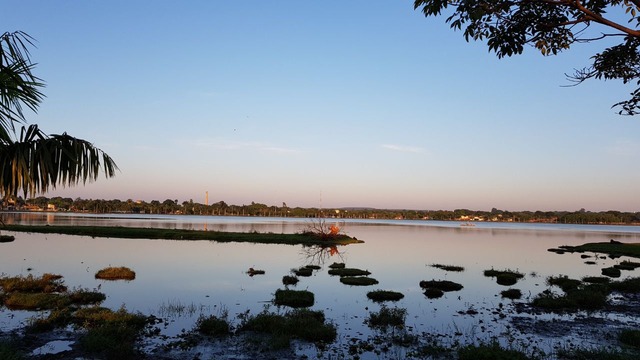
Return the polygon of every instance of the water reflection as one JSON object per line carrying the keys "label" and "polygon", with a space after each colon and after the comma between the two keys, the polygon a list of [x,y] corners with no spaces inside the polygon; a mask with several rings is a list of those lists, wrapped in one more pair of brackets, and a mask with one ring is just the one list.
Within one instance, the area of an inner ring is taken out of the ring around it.
{"label": "water reflection", "polygon": [[[524,225],[520,228],[513,224],[479,224],[472,229],[462,229],[454,223],[443,225],[437,222],[346,221],[348,234],[366,242],[348,246],[302,246],[192,241],[93,238],[48,234],[11,233],[17,237],[14,242],[0,244],[0,273],[12,275],[55,273],[63,275],[68,287],[100,288],[107,296],[104,306],[115,309],[125,304],[128,310],[158,315],[159,311],[175,317],[162,333],[171,336],[178,335],[182,329],[191,329],[200,313],[215,312],[224,307],[233,321],[238,314],[259,312],[272,300],[274,291],[282,287],[282,277],[294,269],[310,264],[322,266],[312,276],[301,279],[297,287],[314,292],[316,302],[313,308],[324,311],[327,317],[337,325],[340,338],[336,343],[348,343],[349,338],[371,334],[371,329],[363,321],[371,311],[380,311],[380,305],[369,301],[365,295],[373,288],[343,285],[338,278],[327,275],[328,264],[341,261],[351,267],[369,270],[380,283],[374,288],[402,292],[405,296],[396,306],[407,309],[407,324],[416,331],[452,338],[452,334],[460,333],[463,340],[512,332],[515,316],[504,309],[518,303],[500,298],[500,293],[507,288],[484,276],[482,271],[493,268],[497,270],[511,269],[526,275],[514,286],[522,291],[524,303],[546,289],[545,278],[561,274],[579,279],[585,276],[600,276],[601,268],[612,266],[626,259],[596,258],[597,265],[586,265],[580,255],[548,253],[547,248],[616,239],[626,242],[640,242],[640,227],[549,227],[544,224]],[[245,231],[295,233],[305,228],[305,220],[287,219],[112,215],[106,216],[35,213],[14,213],[5,217],[6,223],[69,225],[101,225],[198,229],[213,231]],[[422,280],[447,280],[462,284],[465,288],[437,299],[427,299],[419,285]],[[127,266],[136,272],[136,280],[129,282],[103,282],[94,278],[95,271],[108,266]],[[29,314],[0,308],[0,330],[5,331],[27,321]],[[461,265],[466,269],[462,272],[452,272],[429,266],[433,264]],[[264,275],[251,277],[246,274],[249,267],[266,271]],[[541,339],[551,346],[566,339],[564,334],[557,339]],[[623,272],[623,277],[639,276],[640,269]]]}

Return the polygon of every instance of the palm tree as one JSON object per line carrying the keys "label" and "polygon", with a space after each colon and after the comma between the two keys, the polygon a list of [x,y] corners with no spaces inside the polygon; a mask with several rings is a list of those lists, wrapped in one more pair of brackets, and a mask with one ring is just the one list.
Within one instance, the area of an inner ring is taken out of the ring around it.
{"label": "palm tree", "polygon": [[[17,195],[20,190],[26,196],[45,192],[57,185],[71,186],[96,180],[102,167],[106,177],[113,177],[118,168],[113,159],[88,141],[76,138],[64,133],[60,135],[46,135],[34,124],[27,126],[23,105],[35,113],[44,97],[40,90],[45,84],[31,72],[36,64],[31,62],[28,46],[33,46],[33,38],[24,32],[6,32],[0,36],[0,194],[4,198]],[[15,124],[23,124],[18,134]]]}

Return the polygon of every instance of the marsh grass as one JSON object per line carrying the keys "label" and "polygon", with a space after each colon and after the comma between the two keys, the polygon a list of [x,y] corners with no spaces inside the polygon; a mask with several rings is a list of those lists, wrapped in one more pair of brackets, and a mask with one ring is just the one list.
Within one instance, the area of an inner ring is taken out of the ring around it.
{"label": "marsh grass", "polygon": [[202,231],[196,230],[174,229],[148,228],[93,226],[22,225],[7,224],[2,228],[11,231],[42,233],[53,233],[83,236],[119,238],[154,239],[183,240],[207,240],[221,242],[243,242],[273,244],[306,245],[344,245],[365,242],[342,234],[334,236],[325,237],[312,233],[284,234],[249,232],[245,233],[235,232]]}
{"label": "marsh grass", "polygon": [[332,269],[345,268],[345,263],[339,263],[335,262],[328,266],[328,267]]}
{"label": "marsh grass", "polygon": [[445,292],[458,291],[463,289],[463,285],[451,281],[445,280],[434,280],[428,281],[424,280],[419,283],[420,287],[424,289],[433,288],[438,289]]}
{"label": "marsh grass", "polygon": [[4,243],[13,242],[15,239],[15,237],[10,235],[0,235],[0,243]]}
{"label": "marsh grass", "polygon": [[601,349],[560,349],[556,352],[557,358],[569,360],[637,360],[639,355],[640,354],[629,352],[624,352],[619,350],[599,348]]}
{"label": "marsh grass", "polygon": [[83,336],[79,340],[79,347],[87,353],[97,355],[108,360],[120,360],[139,359],[144,357],[136,348],[135,344],[140,335],[140,331],[134,327],[128,326],[126,324],[114,323],[109,323],[96,328],[92,328]]}
{"label": "marsh grass", "polygon": [[516,284],[518,280],[523,278],[524,274],[508,269],[499,271],[497,270],[492,269],[484,271],[484,276],[489,277],[496,277],[496,282],[500,285],[506,286],[510,286]]}
{"label": "marsh grass", "polygon": [[226,318],[222,317],[218,317],[214,315],[211,315],[206,317],[201,316],[196,323],[196,328],[199,333],[212,337],[222,337],[227,336],[231,334],[231,327],[229,323]]}
{"label": "marsh grass", "polygon": [[303,268],[296,269],[292,269],[292,271],[296,276],[303,277],[309,277],[312,275],[313,271],[313,269],[305,267],[301,267]]}
{"label": "marsh grass", "polygon": [[565,292],[578,289],[582,285],[582,281],[576,279],[572,279],[565,275],[561,275],[559,276],[552,276],[548,277],[546,281],[548,285],[552,286],[554,285],[559,287]]}
{"label": "marsh grass", "polygon": [[96,272],[95,277],[96,279],[107,280],[126,280],[130,281],[135,279],[136,273],[127,267],[107,267]]}
{"label": "marsh grass", "polygon": [[355,268],[335,268],[328,270],[328,274],[334,276],[366,276],[372,274],[369,271]]}
{"label": "marsh grass", "polygon": [[459,360],[526,360],[535,359],[520,351],[511,349],[506,349],[500,346],[499,342],[495,341],[487,344],[469,345],[459,348],[457,352]]}
{"label": "marsh grass", "polygon": [[22,360],[24,359],[23,355],[13,343],[4,340],[0,340],[0,359],[5,360]]}
{"label": "marsh grass", "polygon": [[287,275],[283,276],[282,281],[283,285],[296,285],[299,281],[298,277],[294,276]]}
{"label": "marsh grass", "polygon": [[26,293],[14,292],[5,296],[4,305],[11,310],[47,310],[61,308],[65,307],[71,304],[71,302],[67,296],[55,293]]}
{"label": "marsh grass", "polygon": [[443,295],[444,297],[444,291],[441,290],[436,288],[426,288],[424,294],[427,298],[432,299],[441,298]]}
{"label": "marsh grass", "polygon": [[634,278],[630,278],[620,281],[611,282],[609,285],[612,290],[621,292],[626,293],[640,293],[640,277],[636,277]]}
{"label": "marsh grass", "polygon": [[602,277],[593,276],[589,277],[583,277],[582,280],[583,282],[595,284],[607,284],[611,282],[611,279],[607,277]]}
{"label": "marsh grass", "polygon": [[366,320],[369,327],[379,329],[385,330],[390,327],[399,329],[404,328],[407,314],[407,310],[403,308],[390,308],[383,305],[378,312],[371,312]]}
{"label": "marsh grass", "polygon": [[635,348],[640,349],[640,330],[636,329],[626,329],[628,330],[622,330],[619,336],[619,340],[624,344]]}
{"label": "marsh grass", "polygon": [[280,306],[287,306],[295,308],[306,307],[314,306],[313,305],[315,301],[314,295],[311,291],[301,290],[278,289],[275,293],[274,304]]}
{"label": "marsh grass", "polygon": [[202,305],[199,307],[192,302],[188,304],[184,304],[179,300],[174,300],[170,301],[164,302],[159,306],[158,312],[160,316],[165,317],[172,318],[184,316],[193,317],[199,310],[202,311],[203,307]]}
{"label": "marsh grass", "polygon": [[268,335],[268,344],[271,349],[282,349],[290,346],[290,341],[295,338],[315,343],[329,343],[335,340],[337,333],[335,326],[325,322],[325,317],[323,311],[314,311],[303,309],[297,309],[282,315],[267,312],[266,310],[254,316],[248,317],[238,330],[243,331],[251,331]]}
{"label": "marsh grass", "polygon": [[621,275],[621,270],[617,268],[613,267],[609,267],[605,268],[602,268],[601,270],[601,274],[612,278],[619,278]]}
{"label": "marsh grass", "polygon": [[347,285],[358,286],[368,286],[375,285],[379,283],[376,279],[368,277],[360,276],[343,276],[341,277],[340,278],[340,282]]}
{"label": "marsh grass", "polygon": [[510,289],[502,291],[501,292],[501,297],[503,298],[507,298],[512,300],[516,300],[521,298],[522,297],[522,293],[521,290],[517,289]]}
{"label": "marsh grass", "polygon": [[465,268],[461,266],[451,265],[435,264],[433,264],[429,266],[447,271],[458,272],[462,272],[466,269]]}
{"label": "marsh grass", "polygon": [[377,302],[392,301],[397,301],[405,297],[402,293],[398,292],[382,290],[376,290],[367,293],[367,297],[373,301]]}
{"label": "marsh grass", "polygon": [[62,276],[60,275],[46,273],[39,277],[35,277],[31,274],[25,276],[3,277],[0,278],[0,285],[6,293],[18,292],[27,293],[48,293],[63,292],[67,290],[67,289],[62,280]]}

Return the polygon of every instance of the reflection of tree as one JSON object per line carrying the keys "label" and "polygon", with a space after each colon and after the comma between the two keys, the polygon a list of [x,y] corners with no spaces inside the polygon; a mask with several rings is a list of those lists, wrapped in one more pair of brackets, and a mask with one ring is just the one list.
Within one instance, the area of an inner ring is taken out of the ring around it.
{"label": "reflection of tree", "polygon": [[323,264],[332,257],[337,256],[341,262],[344,262],[343,254],[338,249],[338,245],[313,245],[309,246],[302,246],[301,254],[305,259],[308,264],[317,265]]}

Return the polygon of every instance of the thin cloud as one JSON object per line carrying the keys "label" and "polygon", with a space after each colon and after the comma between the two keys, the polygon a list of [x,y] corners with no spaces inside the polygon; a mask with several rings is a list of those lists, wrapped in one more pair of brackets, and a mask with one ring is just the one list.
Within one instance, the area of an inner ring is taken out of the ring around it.
{"label": "thin cloud", "polygon": [[423,148],[419,147],[408,146],[389,144],[383,144],[382,147],[386,149],[394,151],[411,153],[426,154],[427,150]]}
{"label": "thin cloud", "polygon": [[263,151],[284,154],[291,154],[301,152],[297,149],[275,146],[269,143],[257,142],[249,142],[233,141],[217,140],[200,140],[195,142],[195,146],[200,147],[207,148],[230,151],[240,151],[244,150],[255,151]]}

